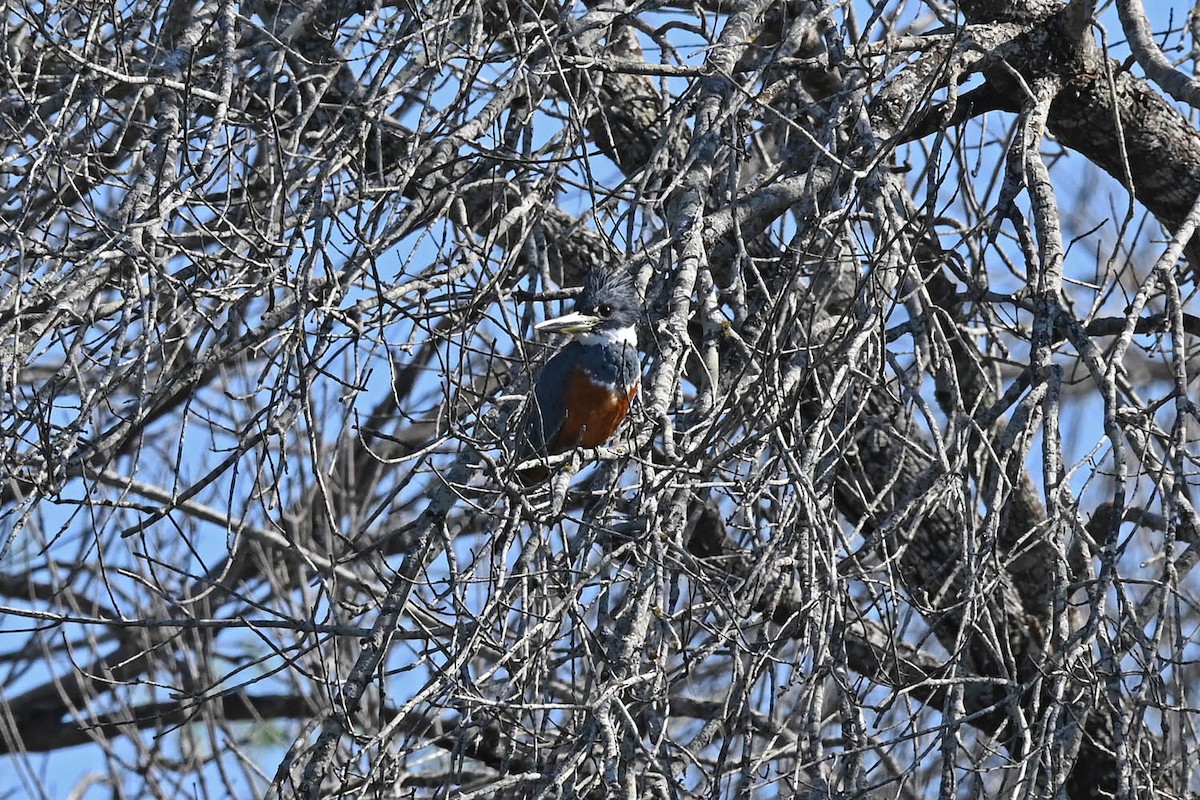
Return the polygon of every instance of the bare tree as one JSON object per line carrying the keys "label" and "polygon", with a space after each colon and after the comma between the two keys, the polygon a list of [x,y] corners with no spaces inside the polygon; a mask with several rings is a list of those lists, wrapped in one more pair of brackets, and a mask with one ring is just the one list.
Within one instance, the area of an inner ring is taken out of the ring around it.
{"label": "bare tree", "polygon": [[[628,2],[321,2],[45,4],[8,0],[4,25],[2,393],[0,774],[24,796],[219,797],[1177,797],[1200,788],[1196,738],[1198,658],[1196,342],[1200,319],[1189,312],[1200,261],[1199,17],[1187,9],[1053,0],[843,3],[748,0]],[[607,447],[555,457],[551,481],[528,490],[516,479],[517,446],[531,378],[551,343],[531,332],[595,269],[629,271],[645,301],[642,387],[629,421]]]}

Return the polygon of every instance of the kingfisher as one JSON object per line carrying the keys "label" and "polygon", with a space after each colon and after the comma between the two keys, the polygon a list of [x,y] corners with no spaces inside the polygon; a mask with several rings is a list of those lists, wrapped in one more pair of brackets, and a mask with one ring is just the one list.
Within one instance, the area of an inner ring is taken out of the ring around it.
{"label": "kingfisher", "polygon": [[[627,415],[637,389],[641,374],[636,332],[641,306],[630,276],[623,272],[595,269],[589,272],[572,312],[535,325],[537,331],[571,334],[574,338],[545,364],[536,380],[518,460],[561,454],[575,447],[597,447],[607,442]],[[519,482],[528,487],[547,479],[550,470],[543,465],[518,471]]]}

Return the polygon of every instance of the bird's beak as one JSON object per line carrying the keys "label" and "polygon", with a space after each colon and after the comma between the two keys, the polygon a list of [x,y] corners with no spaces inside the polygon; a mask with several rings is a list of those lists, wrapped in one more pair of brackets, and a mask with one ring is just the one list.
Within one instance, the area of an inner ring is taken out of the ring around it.
{"label": "bird's beak", "polygon": [[602,321],[600,317],[577,312],[574,312],[544,321],[534,326],[537,332],[551,332],[571,334],[586,333],[596,328]]}

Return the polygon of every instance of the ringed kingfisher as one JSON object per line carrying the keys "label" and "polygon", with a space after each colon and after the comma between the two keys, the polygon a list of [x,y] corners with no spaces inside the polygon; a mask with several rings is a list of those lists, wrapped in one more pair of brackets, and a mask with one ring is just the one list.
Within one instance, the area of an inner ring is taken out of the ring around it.
{"label": "ringed kingfisher", "polygon": [[[519,451],[520,461],[563,453],[575,447],[599,447],[610,438],[627,415],[640,379],[636,328],[641,307],[630,277],[623,272],[594,269],[586,276],[582,293],[576,299],[573,312],[537,324],[535,330],[571,334],[575,338],[546,363],[537,377]],[[547,479],[549,468],[540,465],[518,471],[518,480],[527,487]]]}

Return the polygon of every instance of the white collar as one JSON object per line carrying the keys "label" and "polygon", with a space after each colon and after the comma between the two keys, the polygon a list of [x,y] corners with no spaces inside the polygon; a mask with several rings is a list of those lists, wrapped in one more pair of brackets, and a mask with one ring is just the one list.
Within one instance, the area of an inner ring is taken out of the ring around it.
{"label": "white collar", "polygon": [[582,344],[589,346],[611,344],[621,346],[626,346],[636,349],[637,345],[636,327],[631,325],[622,328],[588,332],[575,335]]}

